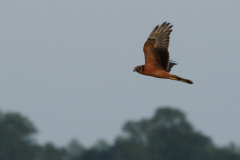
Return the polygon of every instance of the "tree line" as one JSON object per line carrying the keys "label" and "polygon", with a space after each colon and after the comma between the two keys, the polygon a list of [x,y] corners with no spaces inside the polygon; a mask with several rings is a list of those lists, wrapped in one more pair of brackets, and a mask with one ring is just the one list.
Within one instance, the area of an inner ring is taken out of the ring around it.
{"label": "tree line", "polygon": [[143,119],[139,121],[130,121],[126,122],[123,128],[124,135],[117,136],[113,144],[109,145],[106,141],[102,140],[97,141],[92,147],[86,148],[78,142],[78,140],[74,139],[67,145],[63,147],[57,147],[51,143],[47,143],[43,145],[38,144],[32,136],[37,133],[37,129],[29,119],[19,113],[11,112],[4,113],[0,111],[0,159],[3,160],[240,160],[240,148],[232,143],[223,147],[217,147],[209,137],[195,130],[194,128],[186,118],[185,114],[180,110],[168,107],[167,107],[157,109],[153,116],[148,119]]}

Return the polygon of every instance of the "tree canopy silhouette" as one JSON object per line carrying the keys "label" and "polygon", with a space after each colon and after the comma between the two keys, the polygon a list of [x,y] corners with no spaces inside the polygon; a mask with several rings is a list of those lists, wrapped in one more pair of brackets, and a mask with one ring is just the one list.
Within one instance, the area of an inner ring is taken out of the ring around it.
{"label": "tree canopy silhouette", "polygon": [[17,113],[8,113],[4,114],[0,111],[0,159],[5,160],[32,160],[35,156],[35,149],[33,145],[33,141],[32,136],[35,132],[36,134],[36,129],[32,123],[25,117]]}
{"label": "tree canopy silhouette", "polygon": [[177,109],[167,107],[157,109],[153,116],[154,117],[147,118],[137,121],[130,121],[126,122],[123,128],[124,134],[116,138],[115,142],[110,146],[106,141],[102,140],[97,141],[92,147],[86,148],[75,139],[74,139],[65,147],[59,148],[51,143],[40,145],[35,142],[33,136],[36,132],[36,129],[32,123],[25,117],[17,113],[4,113],[0,112],[0,159],[5,160],[240,160],[240,150],[236,145],[232,144],[230,146],[220,148],[215,146],[209,137],[195,130],[193,126],[188,121],[184,113]]}

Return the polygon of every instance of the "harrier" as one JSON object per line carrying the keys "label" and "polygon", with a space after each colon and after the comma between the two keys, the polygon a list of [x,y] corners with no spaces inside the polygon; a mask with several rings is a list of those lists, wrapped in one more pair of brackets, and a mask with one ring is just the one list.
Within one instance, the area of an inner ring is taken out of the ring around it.
{"label": "harrier", "polygon": [[164,22],[161,26],[157,25],[153,30],[144,45],[143,49],[145,57],[145,65],[136,66],[133,71],[148,76],[152,76],[158,78],[162,78],[180,81],[183,82],[190,84],[194,84],[191,80],[185,79],[172,74],[170,74],[171,68],[175,65],[177,64],[170,60],[169,59],[169,54],[168,50],[169,42],[170,37],[169,36],[171,32],[172,25],[169,23]]}

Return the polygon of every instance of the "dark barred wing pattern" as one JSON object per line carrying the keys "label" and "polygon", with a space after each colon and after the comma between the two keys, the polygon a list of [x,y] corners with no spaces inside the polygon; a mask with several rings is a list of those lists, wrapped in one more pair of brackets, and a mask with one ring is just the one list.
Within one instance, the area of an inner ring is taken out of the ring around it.
{"label": "dark barred wing pattern", "polygon": [[159,48],[168,49],[169,43],[170,36],[169,38],[169,36],[172,31],[171,29],[172,27],[173,26],[169,24],[171,23],[164,22],[161,26],[157,25],[151,33],[149,37],[150,40],[154,40],[155,44],[154,43],[154,48]]}
{"label": "dark barred wing pattern", "polygon": [[167,71],[169,70],[169,51],[168,53],[169,42],[172,25],[169,23],[164,22],[161,26],[156,26],[147,39],[153,42],[153,52],[155,59],[157,63],[155,65]]}

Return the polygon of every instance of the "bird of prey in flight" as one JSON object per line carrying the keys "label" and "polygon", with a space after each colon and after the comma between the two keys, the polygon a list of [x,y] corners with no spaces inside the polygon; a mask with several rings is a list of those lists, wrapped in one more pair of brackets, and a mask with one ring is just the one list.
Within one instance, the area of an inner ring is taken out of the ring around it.
{"label": "bird of prey in flight", "polygon": [[185,79],[172,74],[170,74],[171,68],[175,65],[177,64],[170,60],[169,59],[169,54],[168,50],[169,42],[170,37],[169,36],[171,32],[172,25],[169,24],[171,23],[164,22],[161,26],[157,25],[153,30],[144,45],[143,49],[145,57],[145,65],[136,66],[133,71],[148,76],[152,76],[158,78],[162,78],[180,81],[183,82],[190,84],[194,84],[191,80]]}

